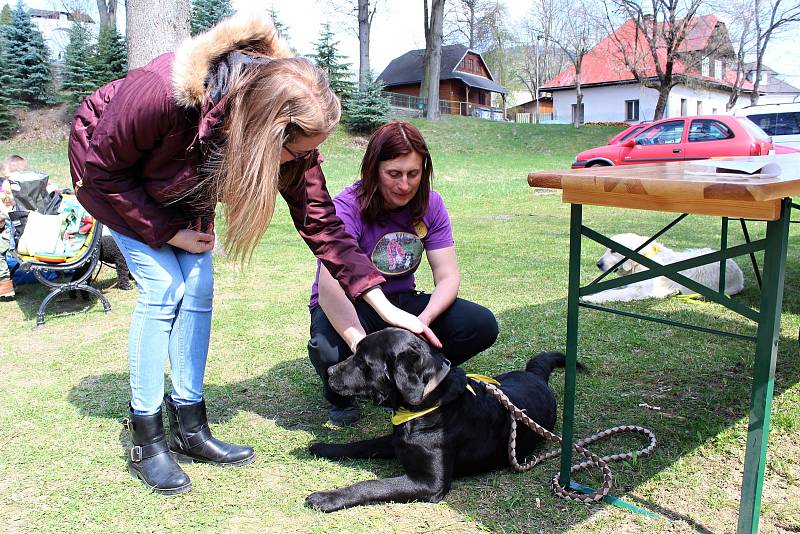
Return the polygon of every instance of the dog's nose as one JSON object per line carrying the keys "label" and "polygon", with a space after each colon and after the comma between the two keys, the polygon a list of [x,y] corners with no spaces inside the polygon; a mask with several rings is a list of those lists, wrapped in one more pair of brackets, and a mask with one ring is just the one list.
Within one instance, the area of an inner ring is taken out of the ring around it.
{"label": "dog's nose", "polygon": [[599,270],[603,271],[605,270],[603,266],[603,262],[602,261],[598,261],[596,264]]}

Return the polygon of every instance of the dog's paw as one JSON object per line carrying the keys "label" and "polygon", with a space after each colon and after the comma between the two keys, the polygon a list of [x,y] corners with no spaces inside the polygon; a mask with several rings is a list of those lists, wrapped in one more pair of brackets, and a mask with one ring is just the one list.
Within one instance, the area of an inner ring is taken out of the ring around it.
{"label": "dog's paw", "polygon": [[131,290],[134,288],[133,287],[130,283],[122,284],[118,283],[118,289],[128,291],[126,290]]}
{"label": "dog's paw", "polygon": [[344,508],[345,504],[340,494],[336,492],[314,492],[307,497],[305,501],[305,505],[310,508],[323,512],[329,513]]}

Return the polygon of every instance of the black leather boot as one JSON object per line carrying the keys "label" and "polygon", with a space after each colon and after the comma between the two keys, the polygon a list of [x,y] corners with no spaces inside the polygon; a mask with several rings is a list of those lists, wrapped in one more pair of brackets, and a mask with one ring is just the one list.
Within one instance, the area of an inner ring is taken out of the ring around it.
{"label": "black leather boot", "polygon": [[161,494],[170,495],[187,492],[191,489],[191,480],[175,461],[165,438],[161,410],[152,415],[136,415],[129,407],[129,414],[123,423],[130,432],[133,446],[129,451],[128,458],[129,471],[132,476],[139,479],[152,491]]}
{"label": "black leather boot", "polygon": [[167,393],[164,398],[169,421],[170,429],[169,448],[178,455],[178,460],[205,462],[222,466],[242,466],[253,462],[255,458],[255,451],[249,447],[230,444],[217,439],[212,436],[207,421],[205,401],[189,405],[177,405]]}

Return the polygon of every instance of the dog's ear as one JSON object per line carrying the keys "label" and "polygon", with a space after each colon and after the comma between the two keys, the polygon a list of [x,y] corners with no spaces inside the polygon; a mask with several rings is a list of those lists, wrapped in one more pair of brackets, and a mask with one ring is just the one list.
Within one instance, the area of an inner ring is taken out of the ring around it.
{"label": "dog's ear", "polygon": [[442,355],[436,351],[432,351],[428,345],[420,340],[418,343],[413,343],[404,350],[396,355],[394,373],[395,385],[406,403],[413,406],[421,404],[427,395],[434,390],[450,371],[450,362]]}

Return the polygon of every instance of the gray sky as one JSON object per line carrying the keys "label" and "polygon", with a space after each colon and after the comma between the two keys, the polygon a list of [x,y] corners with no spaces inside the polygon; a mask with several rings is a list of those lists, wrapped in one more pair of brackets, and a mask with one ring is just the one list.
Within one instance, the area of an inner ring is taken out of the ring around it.
{"label": "gray sky", "polygon": [[[312,53],[323,22],[330,21],[339,41],[339,52],[346,56],[355,72],[358,62],[358,43],[356,34],[344,27],[341,21],[346,18],[331,12],[330,1],[308,0],[231,0],[237,10],[251,10],[262,11],[274,6],[281,20],[288,26],[291,44],[302,54]],[[423,18],[422,0],[382,0],[381,9],[375,17],[372,30],[370,55],[372,69],[379,74],[392,59],[412,49],[424,47]],[[765,63],[784,76],[788,82],[800,88],[800,64],[795,55],[800,48],[800,26],[795,26],[792,31],[771,39]],[[511,24],[522,20],[529,10],[530,0],[501,0],[506,4]],[[63,4],[82,0],[24,0],[27,6],[45,9],[52,9]],[[83,0],[96,12],[95,0]],[[124,19],[124,6],[120,5],[120,14]],[[5,0],[12,5],[16,0]]]}

